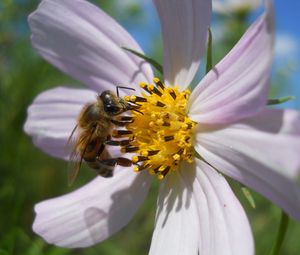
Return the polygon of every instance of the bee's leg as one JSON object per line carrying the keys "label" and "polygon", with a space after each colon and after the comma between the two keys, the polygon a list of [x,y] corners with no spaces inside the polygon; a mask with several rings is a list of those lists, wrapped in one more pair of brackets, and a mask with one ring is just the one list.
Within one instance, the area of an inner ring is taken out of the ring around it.
{"label": "bee's leg", "polygon": [[134,139],[134,137],[130,138],[131,139],[119,140],[112,140],[112,138],[110,134],[108,137],[107,135],[107,140],[105,142],[106,145],[117,146],[126,146],[130,145],[130,144]]}
{"label": "bee's leg", "polygon": [[108,140],[104,143],[107,145],[118,146],[125,146],[130,145],[130,144],[132,141],[132,139],[127,139],[125,140],[118,140],[120,141],[114,140]]}
{"label": "bee's leg", "polygon": [[133,164],[131,160],[123,157],[117,157],[119,158],[103,159],[102,159],[98,161],[100,164],[105,166],[109,168],[118,165],[122,166],[127,167],[131,166]]}
{"label": "bee's leg", "polygon": [[126,126],[128,124],[133,123],[134,120],[133,117],[127,116],[122,116],[121,118],[117,119],[112,119],[111,121],[114,125],[124,127],[122,126]]}
{"label": "bee's leg", "polygon": [[101,155],[104,150],[105,146],[103,143],[102,143],[99,148],[97,154],[97,156]]}

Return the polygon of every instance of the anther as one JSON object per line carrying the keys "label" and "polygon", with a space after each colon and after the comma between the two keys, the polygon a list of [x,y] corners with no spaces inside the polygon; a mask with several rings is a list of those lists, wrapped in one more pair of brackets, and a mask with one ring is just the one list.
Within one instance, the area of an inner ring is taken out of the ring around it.
{"label": "anther", "polygon": [[141,84],[140,82],[140,87],[150,94],[152,94],[152,93],[149,89],[147,84],[142,82]]}
{"label": "anther", "polygon": [[134,152],[139,150],[139,147],[135,147],[137,146],[133,147],[129,146],[131,147],[124,147],[120,150],[124,153],[129,152]]}
{"label": "anther", "polygon": [[157,152],[158,154],[160,150],[149,150],[148,152],[148,156],[152,156],[157,154]]}
{"label": "anther", "polygon": [[135,163],[139,162],[146,161],[150,158],[142,156],[141,156],[133,156],[132,158],[132,162]]}
{"label": "anther", "polygon": [[138,172],[145,169],[149,168],[151,166],[148,164],[144,164],[142,165],[138,165],[134,167],[134,171],[137,172]]}
{"label": "anther", "polygon": [[153,78],[153,82],[160,88],[163,90],[165,89],[165,87],[161,81],[157,78]]}
{"label": "anther", "polygon": [[162,125],[163,126],[170,126],[170,123],[165,121],[164,122]]}
{"label": "anther", "polygon": [[157,101],[156,104],[156,106],[160,107],[164,107],[165,105],[165,104],[159,101]]}
{"label": "anther", "polygon": [[157,88],[153,86],[154,87],[148,88],[151,89],[152,92],[161,97],[162,95],[162,94]]}
{"label": "anther", "polygon": [[174,139],[174,136],[172,135],[170,136],[165,136],[164,139],[166,142],[170,141]]}
{"label": "anther", "polygon": [[131,101],[135,103],[136,102],[147,102],[147,99],[143,97],[135,96],[131,96]]}
{"label": "anther", "polygon": [[175,91],[171,89],[168,91],[170,95],[171,95],[174,100],[177,98],[175,97],[177,97],[175,92],[173,92]]}
{"label": "anther", "polygon": [[163,175],[166,176],[170,169],[170,166],[167,166],[162,172]]}

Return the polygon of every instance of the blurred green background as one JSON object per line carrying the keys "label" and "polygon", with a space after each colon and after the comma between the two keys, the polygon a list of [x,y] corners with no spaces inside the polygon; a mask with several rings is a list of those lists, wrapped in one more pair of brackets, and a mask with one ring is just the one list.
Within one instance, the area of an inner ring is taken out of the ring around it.
{"label": "blurred green background", "polygon": [[[49,157],[32,145],[30,137],[24,134],[23,127],[26,117],[26,110],[35,96],[44,90],[69,82],[74,82],[40,58],[32,48],[30,44],[30,34],[27,23],[27,16],[37,7],[39,0],[1,0],[0,5],[0,149],[0,255],[20,254],[25,255],[51,255],[74,254],[92,255],[107,254],[117,255],[126,254],[147,254],[150,244],[154,221],[158,183],[154,184],[147,201],[130,224],[117,234],[102,243],[90,248],[73,250],[59,248],[49,245],[32,232],[31,227],[33,220],[33,205],[39,201],[69,192],[71,188],[67,185],[66,162]],[[149,15],[148,10],[144,5],[138,5],[136,1],[100,1],[93,1],[114,17],[128,29],[138,36],[143,46],[143,35],[137,34],[148,25],[154,27],[150,32],[157,31],[151,35],[154,43],[145,45],[147,54],[161,61],[161,46],[157,23],[153,25],[153,20],[156,16]],[[253,228],[256,244],[257,254],[268,254],[276,235],[280,217],[280,210],[259,195],[253,192],[254,197],[257,205],[256,209],[252,209],[241,193],[238,185],[232,184],[246,210]],[[232,46],[238,39],[248,25],[248,13],[240,13],[229,17],[218,17],[218,25],[226,31],[214,43],[214,62],[221,58]],[[300,225],[292,220],[281,253],[281,255],[298,255],[300,251]],[[270,96],[274,97],[279,94],[286,94],[290,90],[289,77],[289,69],[285,66],[281,66],[274,74],[274,81]],[[73,189],[85,183],[93,177],[87,171],[83,171]]]}

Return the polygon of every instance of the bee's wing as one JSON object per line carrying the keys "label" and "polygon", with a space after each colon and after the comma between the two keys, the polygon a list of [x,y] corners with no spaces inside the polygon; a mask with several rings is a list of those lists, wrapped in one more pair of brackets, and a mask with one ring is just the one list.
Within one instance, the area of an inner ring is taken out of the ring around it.
{"label": "bee's wing", "polygon": [[68,184],[71,185],[73,184],[79,172],[82,162],[84,155],[94,133],[94,129],[88,137],[84,136],[80,136],[76,138],[75,138],[74,134],[77,128],[77,124],[71,134],[68,140],[68,147],[72,146],[73,149],[70,155],[69,161],[68,172]]}
{"label": "bee's wing", "polygon": [[72,150],[69,157],[68,172],[68,185],[70,185],[71,186],[74,182],[79,172],[81,165],[83,157],[83,153],[82,156],[79,150],[78,151],[79,138],[76,138],[74,134],[78,127],[78,125],[76,125],[72,131],[70,136],[67,142],[67,144],[66,146],[69,151]]}
{"label": "bee's wing", "polygon": [[70,185],[71,186],[74,182],[79,172],[83,158],[83,153],[80,153],[77,149],[76,147],[75,147],[70,156],[70,161],[68,167],[68,185]]}

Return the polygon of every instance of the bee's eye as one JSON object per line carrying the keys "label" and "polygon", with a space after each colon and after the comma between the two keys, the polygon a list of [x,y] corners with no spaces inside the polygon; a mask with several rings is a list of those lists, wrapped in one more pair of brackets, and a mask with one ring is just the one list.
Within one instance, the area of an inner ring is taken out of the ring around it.
{"label": "bee's eye", "polygon": [[117,106],[109,104],[104,106],[106,112],[109,113],[113,114],[117,114],[121,112],[121,108]]}

